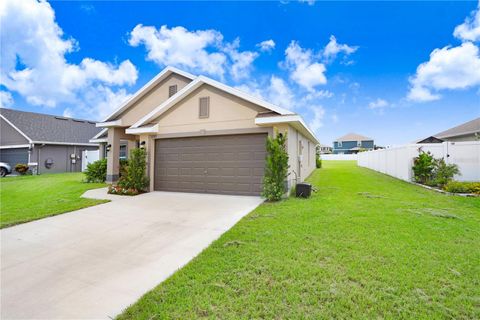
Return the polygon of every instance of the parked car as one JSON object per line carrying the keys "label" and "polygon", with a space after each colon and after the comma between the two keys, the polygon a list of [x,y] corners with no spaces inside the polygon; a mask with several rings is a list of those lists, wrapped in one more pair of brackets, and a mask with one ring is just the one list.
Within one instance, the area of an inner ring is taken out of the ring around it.
{"label": "parked car", "polygon": [[0,162],[0,175],[1,177],[5,177],[7,175],[12,173],[12,170],[10,165],[6,163],[2,162]]}

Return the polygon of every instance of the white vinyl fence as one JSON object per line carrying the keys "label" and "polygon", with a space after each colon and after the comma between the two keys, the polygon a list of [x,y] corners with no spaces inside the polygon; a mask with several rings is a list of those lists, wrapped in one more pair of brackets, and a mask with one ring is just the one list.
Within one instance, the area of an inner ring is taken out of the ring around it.
{"label": "white vinyl fence", "polygon": [[461,174],[454,177],[455,180],[464,181],[480,181],[480,141],[470,141],[466,142],[450,142],[423,144],[411,144],[373,151],[358,153],[357,166],[365,167],[407,181],[412,181],[413,177],[412,167],[414,158],[418,155],[420,150],[427,152],[430,151],[435,158],[444,158],[447,163],[457,164]]}
{"label": "white vinyl fence", "polygon": [[357,154],[322,154],[320,156],[322,160],[346,160],[348,161],[357,160]]}
{"label": "white vinyl fence", "polygon": [[99,150],[86,150],[82,152],[82,172],[86,170],[88,164],[96,161],[99,160]]}

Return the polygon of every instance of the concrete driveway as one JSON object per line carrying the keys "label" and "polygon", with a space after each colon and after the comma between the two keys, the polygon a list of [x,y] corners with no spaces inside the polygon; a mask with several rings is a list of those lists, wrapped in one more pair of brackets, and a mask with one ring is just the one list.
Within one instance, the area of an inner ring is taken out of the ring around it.
{"label": "concrete driveway", "polygon": [[[70,319],[88,318],[93,319],[114,317],[124,309],[189,261],[263,201],[257,197],[153,192],[133,197],[113,197],[112,202],[8,228],[1,230],[1,319],[21,318]],[[89,192],[90,197],[101,197],[106,194],[104,189]]]}

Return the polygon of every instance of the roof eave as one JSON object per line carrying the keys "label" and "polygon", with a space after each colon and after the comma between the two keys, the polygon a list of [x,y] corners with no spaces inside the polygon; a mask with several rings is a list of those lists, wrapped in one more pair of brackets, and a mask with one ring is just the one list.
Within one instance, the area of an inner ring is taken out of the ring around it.
{"label": "roof eave", "polygon": [[317,144],[321,144],[313,132],[306,124],[303,120],[301,116],[294,114],[295,115],[279,116],[270,117],[256,118],[255,120],[255,124],[261,126],[267,126],[277,124],[290,124],[296,129],[300,131],[311,140]]}

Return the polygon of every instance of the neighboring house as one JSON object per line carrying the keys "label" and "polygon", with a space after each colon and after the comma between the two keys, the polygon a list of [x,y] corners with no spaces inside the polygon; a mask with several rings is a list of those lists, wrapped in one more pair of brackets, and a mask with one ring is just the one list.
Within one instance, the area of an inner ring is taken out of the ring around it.
{"label": "neighboring house", "polygon": [[480,141],[480,117],[475,119],[467,122],[449,129],[436,134],[427,138],[417,141],[417,143],[440,143],[446,141],[452,142],[471,141]]}
{"label": "neighboring house", "polygon": [[322,144],[321,143],[318,147],[319,154],[332,154],[333,150],[334,149],[330,146]]}
{"label": "neighboring house", "polygon": [[101,130],[95,126],[95,122],[64,117],[0,108],[0,161],[9,163],[14,168],[17,163],[28,164],[34,173],[40,174],[45,173],[72,172],[81,171],[82,150],[98,150],[98,144],[90,143],[89,139]]}
{"label": "neighboring house", "polygon": [[318,140],[299,115],[204,76],[195,76],[172,67],[167,67],[102,122],[96,125],[107,129],[90,141],[107,145],[107,182],[113,182],[118,179],[119,171],[120,141],[127,141],[127,146],[140,146],[147,150],[148,174],[150,181],[149,190],[250,195],[259,195],[262,189],[266,152],[266,137],[285,132],[288,134],[289,174],[289,187],[296,181],[302,181],[315,169],[315,150]]}
{"label": "neighboring house", "polygon": [[333,154],[354,154],[364,150],[373,150],[375,146],[374,145],[374,140],[368,137],[354,133],[350,133],[343,136],[334,141],[333,146]]}

